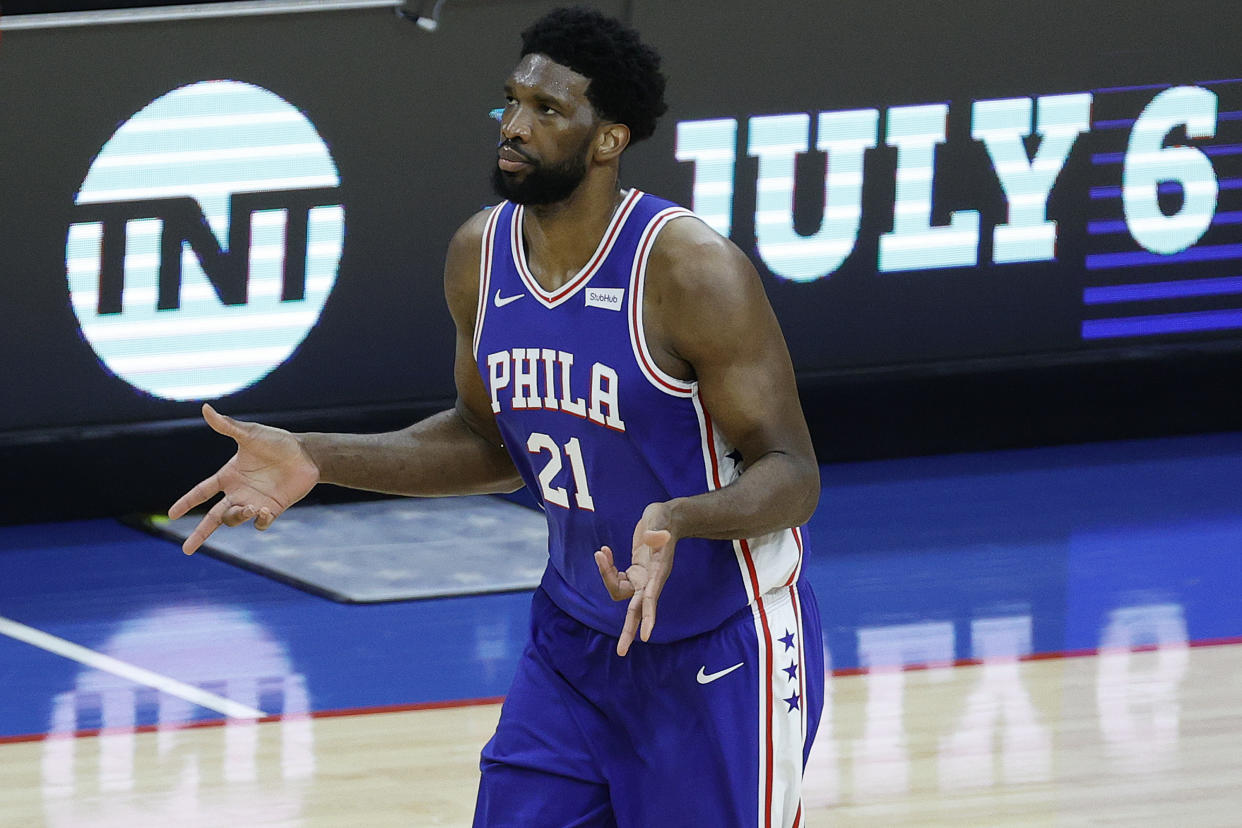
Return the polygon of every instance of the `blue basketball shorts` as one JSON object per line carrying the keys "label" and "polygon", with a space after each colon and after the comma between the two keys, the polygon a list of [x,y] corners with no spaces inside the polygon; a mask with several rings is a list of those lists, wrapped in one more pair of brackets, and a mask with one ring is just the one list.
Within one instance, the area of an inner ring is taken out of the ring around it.
{"label": "blue basketball shorts", "polygon": [[624,659],[615,654],[617,638],[591,629],[562,612],[541,589],[534,593],[531,638],[521,658],[496,731],[482,752],[481,777],[474,825],[561,828],[568,826],[617,826],[623,828],[754,826],[761,828],[802,825],[801,776],[823,707],[824,661],[818,608],[808,583],[774,590],[712,631],[668,644],[635,644]]}

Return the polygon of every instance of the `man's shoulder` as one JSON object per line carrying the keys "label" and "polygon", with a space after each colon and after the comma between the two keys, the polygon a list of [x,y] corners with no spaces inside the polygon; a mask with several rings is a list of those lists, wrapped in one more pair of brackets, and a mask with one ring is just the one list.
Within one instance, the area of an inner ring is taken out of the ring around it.
{"label": "man's shoulder", "polygon": [[444,284],[450,307],[456,317],[472,308],[477,298],[479,278],[479,265],[481,257],[481,243],[490,216],[495,207],[487,207],[477,212],[463,223],[454,234],[448,246],[444,271]]}
{"label": "man's shoulder", "polygon": [[481,209],[460,225],[450,240],[450,252],[455,248],[470,246],[477,248],[481,242],[486,229],[488,218],[499,205],[493,205]]}
{"label": "man's shoulder", "polygon": [[719,233],[693,213],[687,211],[673,217],[660,231],[653,244],[650,263],[651,274],[661,280],[673,280],[686,286],[704,279],[714,282],[733,274],[744,278],[753,267],[743,252],[730,240]]}

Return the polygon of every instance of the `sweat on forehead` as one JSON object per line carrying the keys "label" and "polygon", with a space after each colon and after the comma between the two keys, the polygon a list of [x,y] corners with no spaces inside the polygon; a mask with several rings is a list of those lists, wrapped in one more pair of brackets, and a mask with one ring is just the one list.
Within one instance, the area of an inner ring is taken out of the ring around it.
{"label": "sweat on forehead", "polygon": [[585,93],[591,82],[589,78],[562,64],[558,63],[545,55],[536,53],[524,56],[510,75],[510,83],[525,87],[538,87],[550,93],[565,97],[570,97]]}
{"label": "sweat on forehead", "polygon": [[587,79],[586,94],[596,112],[605,119],[625,124],[631,130],[631,142],[644,139],[654,132],[656,121],[668,109],[663,99],[665,83],[658,53],[643,42],[637,32],[618,20],[591,9],[576,7],[557,9],[541,17],[522,33],[522,57],[539,55]]}

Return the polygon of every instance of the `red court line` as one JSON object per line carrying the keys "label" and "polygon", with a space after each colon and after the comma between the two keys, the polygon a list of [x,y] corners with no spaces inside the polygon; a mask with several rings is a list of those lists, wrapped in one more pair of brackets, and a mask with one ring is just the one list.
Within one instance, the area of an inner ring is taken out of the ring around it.
{"label": "red court line", "polygon": [[44,741],[55,738],[90,738],[102,735],[148,733],[162,730],[182,730],[219,727],[232,723],[266,723],[305,718],[315,719],[454,708],[494,704],[504,702],[504,696],[442,701],[317,711],[293,714],[278,714],[251,720],[213,719],[167,725],[152,724],[128,728],[106,728],[75,731],[70,734],[30,734],[14,736],[0,736],[0,745],[16,743]]}
{"label": "red court line", "polygon": [[[504,696],[318,711],[301,714],[278,714],[255,720],[231,720],[265,723],[304,718],[316,719],[489,705],[504,702]],[[214,719],[169,725],[145,725],[132,728],[107,728],[76,731],[70,734],[29,734],[13,736],[0,736],[0,745],[42,741],[59,738],[92,738],[100,735],[146,733],[167,730],[181,730],[220,727],[230,723],[229,719]],[[863,675],[873,672],[911,672],[938,668],[980,666],[986,663],[981,659],[965,658],[943,663],[925,663],[904,665],[900,667],[852,668],[832,670],[831,677],[845,677]],[[1087,657],[1113,652],[1107,649],[1081,649],[1034,653],[1018,657],[1017,662],[1027,662]],[[1242,644],[1242,636],[1187,641],[1184,645],[1191,648],[1222,646]],[[1160,646],[1152,644],[1130,648],[1124,652],[1140,653],[1158,651]]]}
{"label": "red court line", "polygon": [[[954,667],[981,666],[988,662],[982,659],[964,658],[943,662],[907,664],[899,666],[880,666],[872,668],[847,668],[831,671],[832,677],[843,677],[863,675],[873,672],[905,672]],[[1104,648],[1040,652],[1019,656],[1015,661],[1024,662],[1089,657],[1112,652],[1153,652],[1162,648],[1158,645],[1150,644],[1128,648],[1124,650]],[[1191,648],[1242,644],[1242,636],[1186,641],[1184,645]],[[992,659],[992,664],[1006,659]]]}

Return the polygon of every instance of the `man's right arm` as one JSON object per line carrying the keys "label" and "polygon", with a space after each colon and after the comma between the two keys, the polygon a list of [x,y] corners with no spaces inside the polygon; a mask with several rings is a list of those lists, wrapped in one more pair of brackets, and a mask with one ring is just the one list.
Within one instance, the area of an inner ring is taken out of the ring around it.
{"label": "man's right arm", "polygon": [[426,496],[506,492],[521,487],[522,481],[505,448],[491,411],[490,398],[477,371],[472,347],[479,292],[480,245],[487,212],[480,212],[459,229],[449,245],[444,276],[446,299],[456,327],[454,374],[457,394],[456,406],[400,431],[372,435],[316,433],[296,434],[259,424],[236,421],[204,406],[204,415],[211,428],[237,441],[237,453],[214,474],[198,484],[169,508],[173,520],[220,493],[224,495],[208,512],[182,546],[187,555],[193,553],[220,525],[235,526],[253,519],[258,529],[264,529],[320,482],[385,493]]}
{"label": "man's right arm", "polygon": [[486,210],[475,215],[457,231],[449,245],[444,276],[446,300],[456,328],[454,371],[457,399],[454,407],[399,431],[372,435],[321,434],[313,433],[298,435],[299,443],[319,469],[319,481],[360,489],[413,496],[433,496],[514,491],[523,484],[507,452],[492,414],[489,397],[476,366],[472,345],[478,301],[481,240],[487,214]]}

